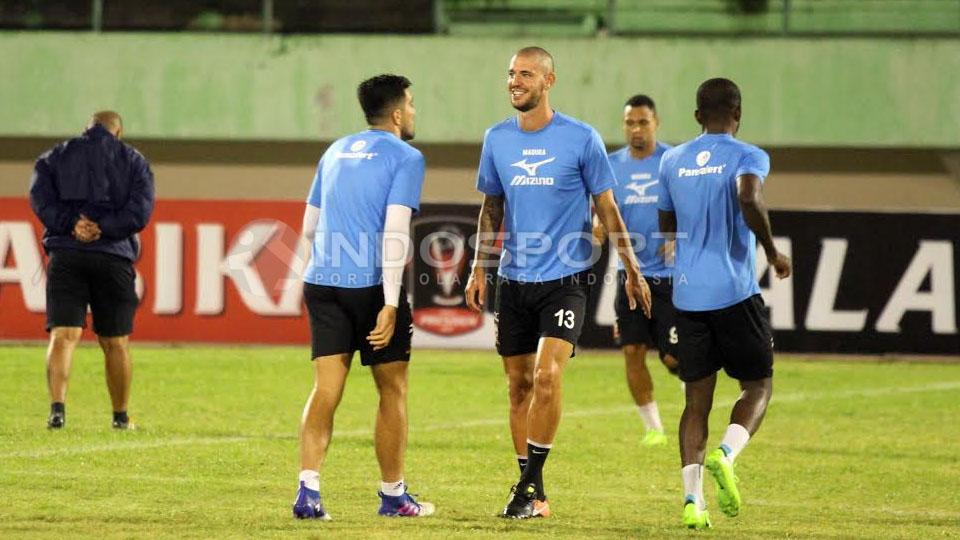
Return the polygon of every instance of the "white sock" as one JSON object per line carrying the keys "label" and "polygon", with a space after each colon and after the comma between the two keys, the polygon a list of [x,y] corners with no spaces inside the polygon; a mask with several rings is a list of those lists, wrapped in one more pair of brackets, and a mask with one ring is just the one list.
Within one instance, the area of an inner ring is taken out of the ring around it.
{"label": "white sock", "polygon": [[299,474],[299,481],[304,483],[304,486],[309,489],[316,491],[320,491],[320,476],[318,471],[314,470],[302,470]]}
{"label": "white sock", "polygon": [[750,435],[746,428],[737,424],[730,424],[721,442],[720,447],[724,452],[728,460],[732,463],[738,455],[748,443]]}
{"label": "white sock", "polygon": [[653,430],[663,432],[663,427],[656,401],[652,401],[644,405],[638,407],[638,411],[642,419],[647,430]]}
{"label": "white sock", "polygon": [[697,506],[698,510],[704,510],[706,506],[703,494],[703,486],[702,482],[703,468],[702,464],[692,464],[683,467],[681,471],[683,480],[684,492],[684,496],[685,500],[692,498]]}
{"label": "white sock", "polygon": [[404,494],[405,490],[404,480],[400,478],[400,480],[392,482],[381,482],[381,486],[380,490],[383,494],[388,496],[395,497],[400,496]]}

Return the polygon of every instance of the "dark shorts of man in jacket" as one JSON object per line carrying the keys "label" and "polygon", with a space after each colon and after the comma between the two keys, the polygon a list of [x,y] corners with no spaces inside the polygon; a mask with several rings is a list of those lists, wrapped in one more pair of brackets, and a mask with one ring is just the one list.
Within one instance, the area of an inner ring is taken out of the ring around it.
{"label": "dark shorts of man in jacket", "polygon": [[73,352],[81,337],[89,307],[93,317],[93,329],[104,352],[108,387],[113,407],[113,427],[119,429],[132,428],[127,412],[132,374],[128,342],[138,301],[135,289],[134,263],[139,255],[138,233],[147,225],[154,206],[153,175],[145,158],[131,146],[120,141],[123,131],[121,116],[113,111],[101,111],[93,115],[86,131],[80,136],[61,143],[39,157],[36,163],[30,189],[31,207],[45,228],[43,244],[49,258],[47,268],[47,330],[51,333],[47,356],[47,377],[52,406],[47,427],[57,429],[65,425],[65,399]]}

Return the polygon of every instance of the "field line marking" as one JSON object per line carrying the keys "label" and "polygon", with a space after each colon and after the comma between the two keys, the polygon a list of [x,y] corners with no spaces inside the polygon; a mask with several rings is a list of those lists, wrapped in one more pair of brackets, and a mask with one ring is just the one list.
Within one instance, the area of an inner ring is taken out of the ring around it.
{"label": "field line marking", "polygon": [[[0,459],[37,458],[59,455],[76,455],[102,452],[149,449],[176,446],[201,446],[247,442],[264,438],[257,436],[230,436],[226,437],[178,437],[159,440],[110,443],[98,445],[9,452],[0,454]],[[857,389],[835,392],[803,392],[780,395],[774,394],[771,404],[792,403],[815,400],[853,397],[886,396],[892,394],[921,393],[960,389],[960,381],[946,381],[919,386],[903,387],[898,386]],[[449,422],[410,428],[413,433],[470,428],[506,424],[507,420],[505,415],[494,418],[469,420],[454,423]],[[564,413],[564,418],[579,418],[621,414],[635,410],[633,405],[612,407],[576,410]],[[372,437],[372,428],[362,430],[334,431],[334,438]],[[714,407],[727,407],[734,403],[736,399],[728,399],[715,403]],[[290,434],[273,435],[272,438],[290,437]]]}

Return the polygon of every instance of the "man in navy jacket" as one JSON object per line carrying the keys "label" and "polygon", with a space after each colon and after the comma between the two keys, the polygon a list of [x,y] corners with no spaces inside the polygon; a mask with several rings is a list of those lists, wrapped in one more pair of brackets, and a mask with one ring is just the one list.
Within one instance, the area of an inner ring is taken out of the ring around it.
{"label": "man in navy jacket", "polygon": [[126,413],[132,372],[128,344],[138,301],[133,263],[139,256],[138,234],[146,225],[154,207],[154,188],[153,175],[145,158],[132,147],[120,141],[123,130],[121,116],[114,111],[102,111],[93,115],[87,130],[80,136],[62,143],[40,156],[36,162],[30,190],[31,207],[45,228],[43,244],[49,258],[47,269],[47,327],[50,337],[47,359],[47,375],[52,407],[47,426],[55,430],[65,425],[65,399],[73,352],[85,327],[88,305],[93,317],[93,329],[104,353],[108,388],[113,406],[113,427],[119,429],[133,428]]}

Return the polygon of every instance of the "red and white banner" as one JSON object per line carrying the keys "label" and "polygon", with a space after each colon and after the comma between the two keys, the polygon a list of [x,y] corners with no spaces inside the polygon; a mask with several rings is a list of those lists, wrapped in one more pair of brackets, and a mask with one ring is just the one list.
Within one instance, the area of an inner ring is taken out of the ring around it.
{"label": "red and white banner", "polygon": [[[302,304],[302,287],[295,252],[304,204],[298,202],[159,200],[149,226],[141,234],[142,255],[136,266],[141,304],[135,320],[134,335],[138,340],[264,343],[305,343],[309,341],[308,327]],[[45,339],[45,258],[40,241],[42,229],[25,198],[0,198],[0,339]]]}
{"label": "red and white banner", "polygon": [[[958,284],[960,280],[960,215],[772,211],[771,215],[780,249],[794,259],[794,275],[786,280],[770,280],[765,260],[759,256],[757,270],[778,347],[790,351],[869,353],[897,352],[960,355]],[[147,341],[308,344],[308,325],[302,304],[302,269],[306,253],[296,253],[304,203],[292,201],[224,201],[159,200],[149,227],[141,234],[142,256],[136,265],[141,303],[135,323],[134,338]],[[471,241],[478,209],[475,205],[428,205],[413,220],[414,257],[405,274],[414,309],[414,347],[492,348],[495,342],[492,286],[483,314],[467,310],[463,292],[473,253]],[[45,259],[40,242],[42,228],[24,198],[0,198],[0,339],[45,339]],[[605,249],[593,267],[596,280],[580,342],[583,347],[611,347],[615,265]]]}

